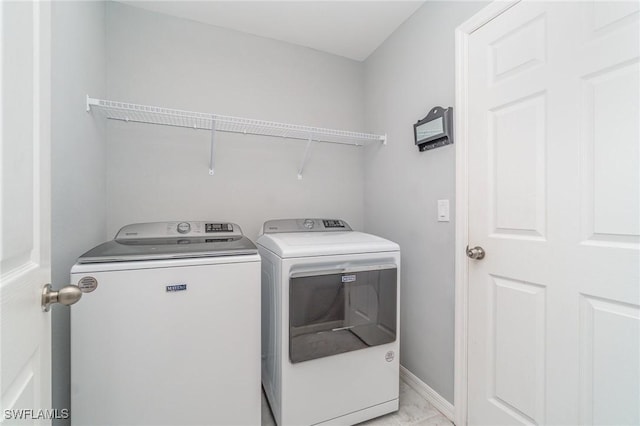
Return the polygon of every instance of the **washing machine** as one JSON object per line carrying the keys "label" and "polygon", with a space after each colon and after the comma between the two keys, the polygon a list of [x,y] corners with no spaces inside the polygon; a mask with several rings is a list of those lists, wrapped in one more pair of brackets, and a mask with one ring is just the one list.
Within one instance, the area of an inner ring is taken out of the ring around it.
{"label": "washing machine", "polygon": [[71,283],[80,287],[85,294],[71,309],[71,421],[73,426],[88,425],[259,425],[261,420],[260,353],[260,259],[257,249],[235,223],[212,222],[169,222],[134,224],[123,227],[113,240],[100,245],[81,256],[71,270]]}
{"label": "washing machine", "polygon": [[277,425],[351,425],[397,410],[399,393],[399,285],[400,247],[395,243],[373,235],[353,231],[345,221],[337,219],[289,219],[266,221],[257,242],[262,261],[262,384]]}

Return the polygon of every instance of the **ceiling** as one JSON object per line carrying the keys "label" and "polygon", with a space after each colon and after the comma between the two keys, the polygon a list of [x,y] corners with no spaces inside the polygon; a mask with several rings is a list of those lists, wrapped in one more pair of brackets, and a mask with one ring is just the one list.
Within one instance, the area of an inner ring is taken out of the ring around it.
{"label": "ceiling", "polygon": [[392,33],[423,4],[423,1],[133,1],[120,1],[133,6],[157,12],[302,46],[360,61],[366,59]]}

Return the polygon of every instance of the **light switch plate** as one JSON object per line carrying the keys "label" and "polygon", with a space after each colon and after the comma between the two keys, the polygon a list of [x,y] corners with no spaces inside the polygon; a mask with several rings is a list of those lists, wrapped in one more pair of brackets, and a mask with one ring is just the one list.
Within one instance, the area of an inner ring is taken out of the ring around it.
{"label": "light switch plate", "polygon": [[449,222],[450,220],[450,209],[449,202],[448,198],[443,200],[439,200],[437,201],[438,211],[438,221],[441,222]]}

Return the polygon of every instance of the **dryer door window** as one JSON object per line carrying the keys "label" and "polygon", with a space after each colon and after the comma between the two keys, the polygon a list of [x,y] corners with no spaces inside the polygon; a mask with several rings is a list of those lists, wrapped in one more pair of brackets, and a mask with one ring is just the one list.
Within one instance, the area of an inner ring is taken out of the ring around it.
{"label": "dryer door window", "polygon": [[338,354],[393,342],[396,338],[397,298],[397,267],[384,269],[360,270],[356,272],[316,271],[291,277],[289,289],[289,353],[291,362],[295,363]]}

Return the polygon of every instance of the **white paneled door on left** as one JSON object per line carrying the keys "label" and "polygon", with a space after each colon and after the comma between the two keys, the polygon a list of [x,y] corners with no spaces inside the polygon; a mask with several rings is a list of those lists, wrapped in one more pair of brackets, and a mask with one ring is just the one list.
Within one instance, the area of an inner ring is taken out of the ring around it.
{"label": "white paneled door on left", "polygon": [[49,424],[51,400],[51,374],[50,313],[42,312],[41,297],[43,285],[49,282],[50,276],[49,230],[50,226],[49,177],[49,79],[49,46],[50,12],[48,2],[0,2],[0,200],[0,424]]}
{"label": "white paneled door on left", "polygon": [[636,1],[600,2],[551,2],[521,1],[503,12],[468,36],[468,142],[469,246],[481,246],[487,254],[483,260],[468,260],[468,424],[475,425],[553,424],[558,425],[640,425],[640,83],[640,3]]}

